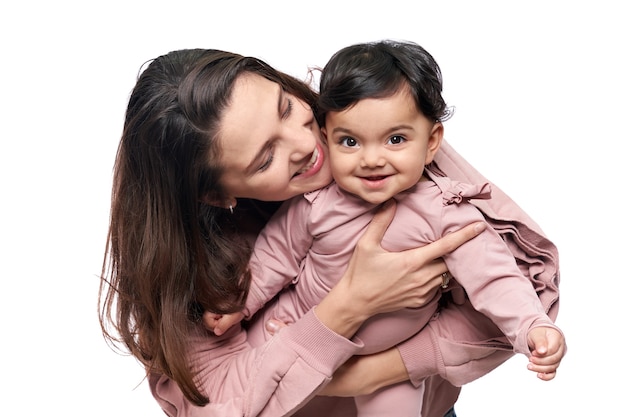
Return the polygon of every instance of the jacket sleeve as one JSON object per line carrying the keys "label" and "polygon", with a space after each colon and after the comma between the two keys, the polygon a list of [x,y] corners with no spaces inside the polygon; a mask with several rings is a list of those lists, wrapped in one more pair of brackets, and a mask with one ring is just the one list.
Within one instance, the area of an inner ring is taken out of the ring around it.
{"label": "jacket sleeve", "polygon": [[[426,376],[439,375],[454,385],[459,386],[481,377],[497,367],[513,355],[512,346],[494,323],[475,309],[467,299],[465,302],[447,303],[424,330],[398,347],[413,383],[418,385]],[[555,246],[538,226],[515,202],[490,181],[483,176],[457,153],[445,140],[431,169],[442,176],[446,175],[455,180],[471,183],[490,182],[492,186],[492,198],[488,200],[472,200],[472,204],[479,208],[486,220],[498,233],[516,259],[519,268],[532,285],[544,310],[552,321],[556,319],[559,303],[559,273],[558,252]]]}
{"label": "jacket sleeve", "polygon": [[363,346],[348,340],[333,332],[322,324],[312,310],[297,322],[283,329],[263,345],[253,348],[247,342],[246,333],[239,328],[232,327],[225,335],[218,337],[206,332],[192,340],[192,363],[198,372],[196,380],[199,386],[210,399],[210,403],[203,407],[196,406],[186,399],[174,381],[163,375],[149,374],[149,384],[153,395],[166,414],[171,417],[245,417],[264,416],[271,417],[289,415],[303,405],[328,381],[337,368]]}
{"label": "jacket sleeve", "polygon": [[296,278],[300,272],[301,264],[312,243],[313,238],[308,229],[308,217],[311,208],[309,202],[304,198],[300,196],[285,202],[269,221],[257,237],[249,265],[252,274],[252,278],[244,312],[245,316],[249,318],[258,311]]}
{"label": "jacket sleeve", "polygon": [[546,312],[551,319],[555,320],[558,313],[559,303],[559,288],[560,278],[558,250],[552,241],[548,239],[538,224],[507,195],[498,187],[489,181],[455,151],[445,140],[435,158],[434,165],[442,175],[446,175],[455,180],[472,183],[490,182],[492,188],[491,199],[471,201],[482,213],[487,221],[499,234],[504,241],[515,258],[521,271],[531,282]]}
{"label": "jacket sleeve", "polygon": [[[507,246],[492,227],[488,229],[443,258],[454,279],[446,291],[464,291],[473,307],[494,322],[512,345],[514,352],[529,356],[528,332],[539,323],[553,324],[545,312],[529,279],[522,274]],[[442,208],[443,231],[444,236],[449,231],[458,230],[464,219],[480,220],[482,216],[471,204],[451,204]],[[459,283],[463,288],[454,289]],[[459,302],[466,302],[464,298]]]}

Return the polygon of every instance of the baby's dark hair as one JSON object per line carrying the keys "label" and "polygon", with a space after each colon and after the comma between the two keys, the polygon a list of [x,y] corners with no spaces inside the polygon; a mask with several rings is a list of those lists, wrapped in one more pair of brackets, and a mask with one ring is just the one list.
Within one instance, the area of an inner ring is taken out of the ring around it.
{"label": "baby's dark hair", "polygon": [[413,42],[385,40],[382,41],[357,44],[343,48],[334,54],[324,68],[320,78],[320,95],[318,105],[318,118],[323,126],[326,113],[333,111],[342,111],[363,99],[389,97],[407,85],[415,100],[417,108],[431,121],[444,121],[452,117],[452,111],[447,105],[442,96],[442,78],[440,69],[436,61],[425,49]]}

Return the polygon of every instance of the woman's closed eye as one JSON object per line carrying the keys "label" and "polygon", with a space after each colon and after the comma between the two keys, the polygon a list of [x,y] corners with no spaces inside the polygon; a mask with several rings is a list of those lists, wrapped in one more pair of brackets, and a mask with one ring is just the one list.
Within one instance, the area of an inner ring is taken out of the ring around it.
{"label": "woman's closed eye", "polygon": [[282,113],[281,117],[283,118],[281,119],[287,119],[291,113],[292,111],[293,105],[293,101],[289,98],[287,98],[286,101],[286,107]]}
{"label": "woman's closed eye", "polygon": [[259,172],[263,172],[265,171],[270,167],[273,160],[274,156],[273,150],[270,150],[267,154],[265,159],[263,163],[259,166],[258,170]]}
{"label": "woman's closed eye", "polygon": [[[263,172],[267,170],[271,165],[273,161],[274,155],[273,148],[268,148],[264,160],[258,168],[256,172]],[[291,98],[285,97],[280,115],[281,119],[285,120],[291,115],[293,107],[293,102]]]}
{"label": "woman's closed eye", "polygon": [[[273,161],[274,157],[274,152],[273,145],[268,144],[265,156],[263,162],[258,166],[257,172],[263,172],[267,170],[271,165]],[[293,107],[293,101],[290,97],[285,97],[280,115],[281,119],[285,120],[291,115]]]}

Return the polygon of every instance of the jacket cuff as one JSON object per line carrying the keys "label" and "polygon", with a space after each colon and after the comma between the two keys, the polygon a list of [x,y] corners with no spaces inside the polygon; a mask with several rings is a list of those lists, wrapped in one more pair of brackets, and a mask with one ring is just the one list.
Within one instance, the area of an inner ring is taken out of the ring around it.
{"label": "jacket cuff", "polygon": [[442,355],[438,345],[436,342],[436,338],[430,326],[428,326],[411,338],[402,343],[397,346],[410,378],[411,383],[416,387],[423,382],[426,377],[437,374],[440,374],[445,377],[445,369]]}
{"label": "jacket cuff", "polygon": [[314,309],[312,309],[293,324],[281,329],[275,337],[279,337],[296,352],[308,364],[314,369],[329,376],[348,359],[362,349],[363,343],[356,337],[354,342],[334,332],[323,324],[316,315]]}

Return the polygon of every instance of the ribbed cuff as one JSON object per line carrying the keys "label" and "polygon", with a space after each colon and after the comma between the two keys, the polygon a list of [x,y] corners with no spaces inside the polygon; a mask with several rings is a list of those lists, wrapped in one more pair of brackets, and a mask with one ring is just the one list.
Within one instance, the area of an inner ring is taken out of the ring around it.
{"label": "ribbed cuff", "polygon": [[439,374],[443,375],[445,371],[443,359],[438,345],[436,342],[436,338],[430,326],[426,326],[423,330],[411,338],[397,346],[410,378],[411,383],[416,387],[427,377],[432,375]]}
{"label": "ribbed cuff", "polygon": [[275,337],[280,337],[282,341],[291,347],[308,364],[314,369],[329,376],[333,374],[336,369],[363,347],[363,342],[356,343],[334,332],[323,324],[312,309],[293,324],[281,329]]}

